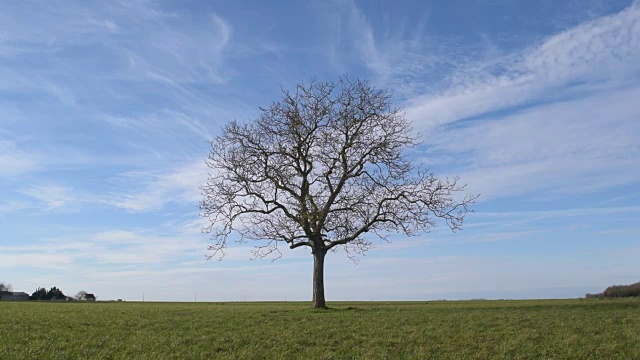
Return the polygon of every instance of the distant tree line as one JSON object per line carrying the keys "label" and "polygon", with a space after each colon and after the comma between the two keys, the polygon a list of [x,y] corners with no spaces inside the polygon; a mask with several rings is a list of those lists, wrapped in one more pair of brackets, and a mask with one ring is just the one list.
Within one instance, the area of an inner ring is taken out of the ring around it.
{"label": "distant tree line", "polygon": [[597,293],[593,294],[591,293],[587,293],[586,295],[585,293],[585,298],[603,298],[604,296],[604,294],[602,293]]}
{"label": "distant tree line", "polygon": [[[29,300],[81,300],[96,301],[96,296],[83,290],[78,292],[74,297],[67,296],[58,288],[54,286],[48,290],[42,287],[38,287],[29,297]],[[0,293],[11,293],[13,290],[12,285],[4,282],[0,282]],[[20,292],[19,294],[28,295]]]}
{"label": "distant tree line", "polygon": [[35,292],[33,292],[29,299],[32,300],[66,300],[67,297],[61,290],[54,286],[48,290],[41,287],[37,288]]}
{"label": "distant tree line", "polygon": [[603,293],[593,294],[586,294],[586,298],[602,298],[607,297],[607,298],[630,297],[636,297],[640,296],[640,282],[638,282],[628,285],[618,285],[608,286]]}
{"label": "distant tree line", "polygon": [[95,296],[83,290],[79,292],[73,297],[68,296],[63,293],[60,289],[54,286],[48,290],[44,288],[40,287],[28,298],[31,300],[95,300]]}
{"label": "distant tree line", "polygon": [[628,285],[617,285],[611,286],[606,289],[603,294],[607,297],[627,297],[640,296],[640,282]]}

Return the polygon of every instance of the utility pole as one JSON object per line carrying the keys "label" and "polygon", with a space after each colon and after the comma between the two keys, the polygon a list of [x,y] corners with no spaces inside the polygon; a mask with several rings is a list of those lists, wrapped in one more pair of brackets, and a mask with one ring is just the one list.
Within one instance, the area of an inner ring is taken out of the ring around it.
{"label": "utility pole", "polygon": [[143,291],[142,296],[142,300],[144,303],[145,299],[145,295]]}

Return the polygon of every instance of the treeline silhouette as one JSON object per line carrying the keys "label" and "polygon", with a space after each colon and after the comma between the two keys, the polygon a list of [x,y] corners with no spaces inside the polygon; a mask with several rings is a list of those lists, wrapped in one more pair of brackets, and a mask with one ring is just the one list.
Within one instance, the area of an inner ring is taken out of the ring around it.
{"label": "treeline silhouette", "polygon": [[609,297],[627,297],[640,296],[640,282],[628,285],[616,285],[608,287],[604,292],[604,296]]}
{"label": "treeline silhouette", "polygon": [[29,298],[31,300],[66,300],[67,297],[61,290],[54,286],[48,290],[41,287],[36,290]]}
{"label": "treeline silhouette", "polygon": [[609,298],[628,297],[635,297],[640,296],[640,282],[638,282],[628,285],[615,285],[607,287],[603,293],[593,294],[586,294],[586,298],[600,298],[605,297]]}

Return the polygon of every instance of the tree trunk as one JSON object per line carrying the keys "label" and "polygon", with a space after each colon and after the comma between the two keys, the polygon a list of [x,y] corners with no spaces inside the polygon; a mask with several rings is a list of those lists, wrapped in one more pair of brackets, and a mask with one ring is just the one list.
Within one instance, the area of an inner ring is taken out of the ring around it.
{"label": "tree trunk", "polygon": [[324,283],[324,262],[326,251],[319,249],[313,251],[314,262],[313,277],[313,293],[312,308],[321,308],[326,309],[327,307],[325,302]]}

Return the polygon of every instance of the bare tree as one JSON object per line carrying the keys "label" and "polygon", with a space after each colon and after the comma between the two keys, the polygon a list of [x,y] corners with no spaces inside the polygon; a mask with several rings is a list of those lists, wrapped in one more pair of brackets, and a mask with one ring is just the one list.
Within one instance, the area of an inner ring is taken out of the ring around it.
{"label": "bare tree", "polygon": [[281,256],[279,245],[287,245],[290,249],[309,247],[314,258],[313,279],[313,308],[325,308],[324,277],[324,259],[328,251],[343,247],[349,257],[370,250],[374,236],[386,240],[391,233],[398,232],[411,236],[435,226],[435,218],[441,218],[454,231],[462,228],[463,219],[477,195],[455,196],[466,188],[455,179],[440,179],[409,159],[405,150],[418,144],[418,137],[412,134],[410,125],[400,109],[393,106],[389,92],[377,90],[365,81],[352,81],[343,76],[337,83],[313,82],[298,85],[294,92],[283,91],[283,99],[262,110],[261,117],[244,124],[234,121],[225,126],[221,134],[210,142],[211,148],[207,163],[211,170],[207,184],[202,187],[201,215],[208,219],[206,230],[215,242],[209,246],[208,258],[223,256],[230,238],[242,243],[247,240],[264,240],[254,250],[254,257]]}
{"label": "bare tree", "polygon": [[6,284],[2,282],[0,282],[0,292],[11,292],[12,290],[12,285],[10,284]]}

